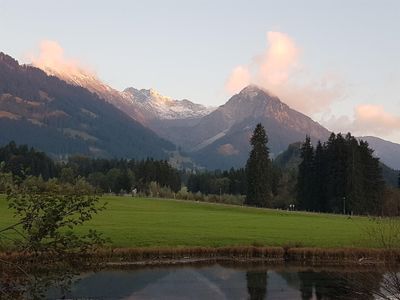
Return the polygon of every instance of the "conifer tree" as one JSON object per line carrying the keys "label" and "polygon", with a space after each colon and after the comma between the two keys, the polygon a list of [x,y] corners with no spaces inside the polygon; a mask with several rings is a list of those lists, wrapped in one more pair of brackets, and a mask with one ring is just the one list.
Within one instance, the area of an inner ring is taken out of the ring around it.
{"label": "conifer tree", "polygon": [[327,187],[327,178],[326,165],[325,150],[323,146],[319,140],[315,150],[314,165],[314,175],[315,179],[314,183],[315,185],[313,199],[313,205],[315,206],[315,210],[321,212],[327,212],[327,205],[326,201],[327,197],[326,191]]}
{"label": "conifer tree", "polygon": [[252,148],[249,158],[246,165],[247,185],[247,194],[245,204],[253,206],[266,207],[270,205],[272,195],[271,194],[271,170],[269,156],[269,150],[267,146],[268,138],[263,126],[259,123],[256,127],[250,141]]}
{"label": "conifer tree", "polygon": [[302,161],[299,166],[298,178],[297,195],[297,200],[299,208],[305,210],[314,210],[313,204],[314,200],[313,190],[314,182],[314,150],[309,136],[306,136],[306,139],[304,143],[301,148],[301,152],[300,154]]}
{"label": "conifer tree", "polygon": [[359,143],[356,138],[352,136],[349,132],[346,136],[346,143],[347,153],[346,166],[346,191],[344,197],[343,205],[346,205],[342,209],[348,213],[355,211],[359,212],[363,210],[364,195],[363,194],[363,172],[362,163],[360,155],[360,148]]}
{"label": "conifer tree", "polygon": [[301,149],[301,155],[302,161],[299,166],[297,192],[297,198],[300,209],[322,211],[338,213],[375,214],[382,214],[382,203],[381,199],[384,188],[384,182],[381,168],[379,163],[379,159],[373,156],[373,151],[369,146],[367,142],[359,141],[348,133],[345,138],[340,134],[336,135],[332,134],[325,145],[318,144],[314,155],[310,139],[307,137]]}

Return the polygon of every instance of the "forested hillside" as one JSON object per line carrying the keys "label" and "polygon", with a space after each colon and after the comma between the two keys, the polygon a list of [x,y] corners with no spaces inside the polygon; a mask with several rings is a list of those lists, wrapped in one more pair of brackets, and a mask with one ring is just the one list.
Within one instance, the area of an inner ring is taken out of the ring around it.
{"label": "forested hillside", "polygon": [[118,157],[142,159],[147,157],[162,158],[167,157],[166,151],[174,150],[176,148],[170,143],[160,138],[154,133],[126,115],[118,109],[84,88],[70,85],[56,77],[47,75],[42,70],[21,64],[9,56],[0,52],[0,144],[5,144],[13,140],[20,144],[28,144],[59,158],[63,158],[76,154],[81,154],[99,157]]}

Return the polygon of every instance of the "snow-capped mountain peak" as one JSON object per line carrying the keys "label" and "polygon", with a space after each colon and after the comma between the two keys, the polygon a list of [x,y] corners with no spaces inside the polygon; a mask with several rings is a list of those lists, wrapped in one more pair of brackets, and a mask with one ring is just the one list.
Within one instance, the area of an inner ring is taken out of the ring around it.
{"label": "snow-capped mountain peak", "polygon": [[176,100],[163,95],[154,89],[138,89],[130,87],[121,92],[111,87],[100,80],[95,74],[80,68],[67,69],[55,66],[41,65],[36,65],[48,74],[62,79],[68,83],[86,88],[117,107],[136,120],[148,125],[152,120],[161,120],[190,119],[199,118],[212,112],[215,109],[198,104],[196,104],[186,99],[182,100]]}
{"label": "snow-capped mountain peak", "polygon": [[164,96],[154,89],[143,89],[139,90],[131,87],[123,91],[124,96],[130,99],[132,103],[140,107],[147,112],[150,118],[157,119],[179,119],[198,118],[210,113],[214,108],[207,107],[200,104],[196,104],[186,99],[182,100],[177,100]]}

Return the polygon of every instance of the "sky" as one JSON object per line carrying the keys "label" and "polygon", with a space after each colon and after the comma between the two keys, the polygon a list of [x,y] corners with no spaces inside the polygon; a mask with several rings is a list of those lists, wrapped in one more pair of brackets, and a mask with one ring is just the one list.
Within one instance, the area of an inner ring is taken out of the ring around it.
{"label": "sky", "polygon": [[346,132],[350,131],[357,135],[375,135],[396,142],[400,141],[400,1],[396,0],[323,0],[238,1],[232,0],[107,1],[47,0],[26,1],[14,0],[0,0],[0,50],[25,63],[38,61],[47,55],[56,55],[54,62],[64,61],[66,66],[81,67],[89,70],[108,84],[119,90],[132,86],[138,88],[154,88],[162,94],[177,99],[185,99],[211,106],[221,105],[247,84],[256,84],[268,90],[290,106],[308,115],[331,130]]}

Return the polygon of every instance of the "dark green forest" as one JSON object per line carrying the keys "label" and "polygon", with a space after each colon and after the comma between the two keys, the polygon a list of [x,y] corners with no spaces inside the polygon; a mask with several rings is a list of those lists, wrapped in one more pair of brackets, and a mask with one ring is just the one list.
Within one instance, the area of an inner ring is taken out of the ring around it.
{"label": "dark green forest", "polygon": [[219,202],[273,208],[349,214],[400,215],[400,174],[381,164],[378,158],[373,156],[373,151],[366,142],[358,140],[349,134],[345,136],[332,134],[326,143],[318,142],[315,147],[307,136],[304,143],[297,143],[289,146],[287,150],[274,160],[269,157],[268,138],[263,127],[258,125],[251,140],[252,150],[245,168],[212,171],[200,170],[185,171],[175,169],[165,160],[157,160],[149,158],[141,160],[92,158],[85,156],[71,156],[66,161],[53,160],[49,156],[26,145],[17,145],[14,141],[0,148],[0,164],[1,172],[10,173],[16,177],[23,179],[31,175],[41,177],[45,180],[56,178],[63,183],[73,183],[80,178],[84,179],[100,193],[129,194],[137,194],[145,196],[172,197],[189,200]]}
{"label": "dark green forest", "polygon": [[114,159],[98,159],[81,156],[73,156],[64,162],[59,161],[55,162],[44,153],[24,145],[17,146],[13,141],[0,149],[0,159],[2,172],[11,173],[19,178],[24,179],[29,175],[40,176],[46,180],[50,178],[58,178],[61,182],[72,183],[80,177],[85,179],[100,192],[111,192],[116,194],[123,193],[129,193],[135,188],[139,192],[146,192],[150,183],[155,182],[162,186],[167,186],[173,191],[177,192],[181,187],[181,177],[178,171],[170,166],[167,161],[150,159],[140,160]]}
{"label": "dark green forest", "polygon": [[301,162],[298,169],[297,196],[297,202],[300,209],[305,210],[340,213],[373,214],[380,214],[383,207],[382,196],[385,188],[385,184],[378,158],[373,156],[373,151],[366,142],[358,140],[349,134],[344,137],[340,134],[332,134],[327,142],[322,145],[320,141],[314,149],[308,136],[301,148]]}

